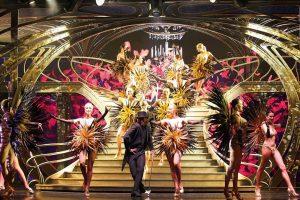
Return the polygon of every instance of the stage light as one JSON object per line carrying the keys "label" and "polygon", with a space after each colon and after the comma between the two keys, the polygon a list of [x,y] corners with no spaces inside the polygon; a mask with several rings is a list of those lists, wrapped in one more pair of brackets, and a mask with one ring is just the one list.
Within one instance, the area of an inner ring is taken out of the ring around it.
{"label": "stage light", "polygon": [[211,3],[217,3],[219,1],[217,0],[210,0]]}
{"label": "stage light", "polygon": [[97,7],[98,6],[102,6],[104,4],[105,0],[96,0]]}
{"label": "stage light", "polygon": [[35,0],[29,0],[28,3],[30,7],[34,7],[36,4]]}
{"label": "stage light", "polygon": [[59,6],[56,0],[46,0],[47,4],[49,8],[49,13],[52,14],[58,13],[59,9]]}
{"label": "stage light", "polygon": [[160,17],[162,14],[162,10],[163,0],[151,0],[150,3],[150,16],[156,17]]}

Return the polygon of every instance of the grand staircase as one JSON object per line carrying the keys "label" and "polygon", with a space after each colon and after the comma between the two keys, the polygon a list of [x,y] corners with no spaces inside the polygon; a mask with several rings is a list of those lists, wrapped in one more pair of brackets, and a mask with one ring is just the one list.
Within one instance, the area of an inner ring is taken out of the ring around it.
{"label": "grand staircase", "polygon": [[[197,147],[194,152],[184,154],[182,158],[182,181],[186,191],[198,192],[201,191],[219,191],[223,190],[224,184],[225,167],[220,165],[212,156],[209,152],[206,142],[203,137],[203,125],[199,124],[191,127],[199,136],[199,142]],[[122,173],[121,169],[122,159],[115,159],[114,156],[117,150],[115,139],[107,146],[109,147],[106,154],[100,154],[98,155],[94,164],[93,175],[91,186],[91,191],[130,192],[133,184],[128,165]],[[58,190],[75,191],[82,190],[82,186],[83,180],[79,166],[79,164],[77,164],[73,171],[64,173],[61,177],[48,180],[45,184],[37,184],[36,186],[38,190]],[[151,187],[152,191],[174,191],[170,173],[169,165],[166,158],[162,166],[158,166],[159,160],[161,158],[155,157],[153,164],[151,180]],[[188,119],[201,119],[206,115],[207,109],[201,104],[203,106],[196,106],[191,108],[187,114]],[[251,190],[251,182],[245,179],[241,178],[239,184],[243,190]],[[144,182],[147,187],[150,176],[151,162],[148,162],[149,170],[144,175]],[[113,127],[110,130],[114,136],[117,131]]]}

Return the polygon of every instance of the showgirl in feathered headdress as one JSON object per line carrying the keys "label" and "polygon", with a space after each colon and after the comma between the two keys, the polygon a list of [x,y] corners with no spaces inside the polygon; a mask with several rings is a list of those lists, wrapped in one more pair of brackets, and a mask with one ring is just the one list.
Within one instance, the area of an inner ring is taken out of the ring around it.
{"label": "showgirl in feathered headdress", "polygon": [[[85,196],[89,196],[89,191],[90,185],[92,178],[92,170],[94,161],[98,152],[104,152],[106,146],[110,139],[110,137],[108,134],[107,129],[101,122],[109,111],[106,108],[104,114],[99,118],[97,119],[93,117],[92,118],[93,106],[90,102],[84,105],[85,111],[85,116],[82,118],[73,119],[69,120],[63,119],[53,116],[56,119],[65,122],[70,123],[74,123],[77,127],[72,136],[71,137],[71,149],[73,149],[76,154],[79,154],[79,159],[81,171],[84,178],[83,188],[85,192]],[[86,160],[86,153],[88,157],[88,167],[86,168],[85,162]]]}
{"label": "showgirl in feathered headdress", "polygon": [[230,153],[229,158],[229,167],[226,173],[225,177],[225,181],[224,194],[227,200],[232,198],[228,190],[229,183],[233,172],[234,173],[233,182],[233,193],[238,199],[242,199],[238,191],[237,183],[238,181],[238,174],[240,167],[242,156],[243,145],[246,140],[246,135],[247,121],[240,115],[243,110],[243,102],[238,99],[234,99],[231,103],[231,109],[229,106],[220,88],[214,87],[208,96],[208,106],[214,113],[208,116],[209,132],[211,135],[209,139],[211,139],[213,144],[217,147],[218,152],[222,155],[225,160],[227,160],[228,149]]}

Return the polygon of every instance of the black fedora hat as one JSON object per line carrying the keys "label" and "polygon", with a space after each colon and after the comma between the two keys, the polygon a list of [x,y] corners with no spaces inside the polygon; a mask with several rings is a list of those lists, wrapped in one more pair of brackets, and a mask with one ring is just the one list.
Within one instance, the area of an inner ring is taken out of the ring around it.
{"label": "black fedora hat", "polygon": [[139,111],[137,114],[137,118],[148,118],[147,112],[143,111]]}

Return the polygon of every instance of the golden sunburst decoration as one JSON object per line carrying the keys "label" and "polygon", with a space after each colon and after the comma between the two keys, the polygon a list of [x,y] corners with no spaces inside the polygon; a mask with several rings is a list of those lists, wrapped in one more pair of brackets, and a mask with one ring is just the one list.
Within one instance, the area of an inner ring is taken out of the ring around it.
{"label": "golden sunburst decoration", "polygon": [[168,126],[159,126],[155,128],[154,141],[154,145],[156,150],[159,155],[160,153],[164,152],[168,155],[174,156],[173,155],[179,150],[182,154],[186,151],[192,151],[195,147],[197,143],[197,138],[193,133],[188,130],[188,128],[180,129],[173,129],[172,127]]}

